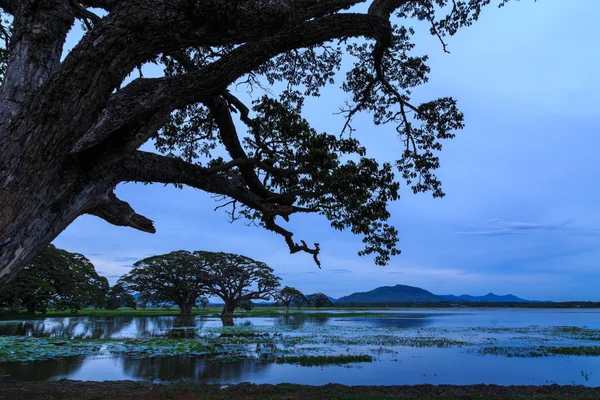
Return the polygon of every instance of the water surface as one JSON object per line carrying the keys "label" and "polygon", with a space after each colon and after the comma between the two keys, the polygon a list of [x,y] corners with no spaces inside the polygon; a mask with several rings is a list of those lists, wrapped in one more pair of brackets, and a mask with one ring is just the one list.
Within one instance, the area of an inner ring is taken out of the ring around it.
{"label": "water surface", "polygon": [[[567,384],[600,385],[600,356],[511,357],[486,353],[486,349],[535,349],[583,346],[589,348],[600,345],[600,310],[574,309],[458,309],[454,310],[378,310],[367,316],[364,310],[343,313],[327,311],[317,314],[234,319],[234,328],[223,327],[220,319],[213,317],[76,317],[0,322],[0,339],[10,340],[15,348],[48,339],[61,351],[73,341],[98,343],[89,354],[34,361],[0,362],[0,376],[5,379],[34,380],[74,379],[81,380],[119,380],[124,379],[162,381],[185,379],[214,383],[295,383],[320,385],[332,382],[353,385],[375,384],[380,385],[429,383],[438,384],[476,384],[481,383],[509,385]],[[285,356],[292,355],[371,355],[373,362],[309,367],[281,363]],[[206,355],[176,354],[178,344],[208,343],[219,352],[219,359]],[[157,356],[151,352],[130,350],[141,343],[166,345],[167,355]],[[32,347],[31,358],[36,359],[36,350]],[[121,343],[129,343],[127,348],[119,347]]]}

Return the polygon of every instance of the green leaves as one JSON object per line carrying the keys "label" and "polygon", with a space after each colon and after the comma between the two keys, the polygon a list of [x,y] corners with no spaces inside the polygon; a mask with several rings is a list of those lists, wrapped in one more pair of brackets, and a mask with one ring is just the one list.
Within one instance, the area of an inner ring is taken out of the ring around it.
{"label": "green leaves", "polygon": [[9,283],[0,294],[0,303],[8,305],[24,307],[31,313],[38,311],[44,312],[51,308],[59,310],[68,310],[75,311],[90,306],[101,306],[108,288],[107,279],[97,274],[92,263],[83,255],[69,252],[50,245],[47,249],[40,253],[29,266],[28,266]]}
{"label": "green leaves", "polygon": [[[399,198],[400,181],[404,181],[414,193],[431,192],[433,197],[443,197],[444,193],[436,172],[440,165],[439,153],[445,140],[453,139],[456,132],[464,127],[464,117],[451,97],[443,97],[413,104],[413,90],[428,82],[428,56],[415,54],[414,29],[407,25],[394,25],[392,20],[379,34],[356,40],[349,36],[335,42],[327,41],[304,48],[300,47],[279,54],[238,80],[235,86],[245,85],[253,100],[250,108],[233,95],[233,86],[214,98],[176,111],[156,139],[157,148],[164,153],[181,157],[188,161],[217,168],[219,173],[256,197],[251,201],[223,198],[232,221],[244,216],[250,223],[264,227],[283,236],[292,253],[303,251],[312,254],[318,265],[319,245],[309,248],[305,241],[296,242],[292,239],[293,233],[278,225],[277,216],[287,221],[294,213],[317,213],[327,218],[335,229],[348,230],[363,237],[364,247],[358,255],[375,255],[375,264],[384,265],[397,253],[398,231],[388,223],[390,203]],[[411,1],[381,10],[378,15],[387,15],[395,7],[396,22],[404,24],[409,18],[430,22],[430,33],[438,37],[445,52],[444,37],[477,20],[482,8],[491,0],[448,1],[434,0],[429,2]],[[346,71],[340,88],[350,96],[340,112],[346,119],[340,121],[340,132],[332,134],[315,130],[302,109],[306,98],[319,96],[323,88],[334,84],[338,72],[347,65],[344,56],[350,56],[354,62]],[[357,113],[369,113],[375,125],[388,125],[399,137],[398,158],[392,162],[383,163],[367,156],[367,149],[359,143],[359,134],[352,124]],[[234,51],[234,47],[188,48],[185,56],[163,57],[169,76],[203,67]],[[246,130],[242,131],[230,121],[237,112]],[[216,124],[216,109],[229,124]],[[222,154],[230,154],[231,160],[221,158]],[[214,104],[223,104],[223,108],[215,108]]]}

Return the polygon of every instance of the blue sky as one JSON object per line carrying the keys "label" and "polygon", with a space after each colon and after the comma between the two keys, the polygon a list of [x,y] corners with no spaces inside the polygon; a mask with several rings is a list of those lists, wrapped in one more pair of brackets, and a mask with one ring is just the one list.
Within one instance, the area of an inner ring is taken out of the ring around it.
{"label": "blue sky", "polygon": [[[466,117],[466,128],[443,147],[441,176],[447,197],[433,200],[430,195],[415,195],[406,187],[402,187],[402,199],[392,205],[392,222],[400,231],[402,255],[393,258],[388,267],[375,266],[372,259],[355,255],[362,247],[361,239],[349,233],[335,231],[319,216],[294,216],[289,224],[297,238],[321,244],[323,269],[319,271],[308,254],[291,255],[281,237],[258,228],[247,227],[241,222],[230,224],[222,211],[213,211],[216,204],[208,194],[189,188],[181,190],[161,185],[123,184],[116,193],[142,214],[154,220],[158,232],[152,235],[112,225],[92,216],[82,216],[55,240],[57,246],[86,255],[112,283],[138,259],[179,249],[236,252],[269,263],[286,284],[307,292],[321,291],[336,297],[385,285],[405,284],[421,287],[438,294],[461,294],[510,293],[526,298],[544,300],[600,300],[600,211],[598,206],[600,165],[597,149],[600,144],[600,79],[596,76],[600,59],[600,30],[596,29],[600,3],[594,0],[532,2],[523,0],[499,9],[489,5],[478,22],[447,40],[451,54],[444,54],[438,40],[428,35],[426,25],[412,24],[418,29],[416,53],[430,55],[431,81],[415,93],[422,100],[449,95],[457,99]],[[374,127],[368,115],[356,120],[357,135],[368,148],[368,155],[389,161],[399,157],[401,146],[392,127]],[[336,85],[305,107],[305,116],[319,131],[338,132],[344,121],[333,115],[346,96]],[[68,45],[78,36],[75,29]]]}

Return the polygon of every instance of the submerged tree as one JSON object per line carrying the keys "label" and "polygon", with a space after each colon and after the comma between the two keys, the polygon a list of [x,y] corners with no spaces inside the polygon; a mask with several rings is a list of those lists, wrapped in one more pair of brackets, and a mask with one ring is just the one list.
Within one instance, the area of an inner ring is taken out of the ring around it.
{"label": "submerged tree", "polygon": [[333,306],[333,304],[330,298],[324,294],[322,293],[313,293],[315,294],[308,295],[307,298],[310,304],[319,309],[322,307],[329,307]]}
{"label": "submerged tree", "polygon": [[50,245],[35,258],[32,263],[19,273],[4,289],[0,294],[0,304],[25,308],[29,314],[33,314],[37,311],[45,312],[50,309],[75,311],[89,306],[102,307],[108,288],[108,281],[97,274],[92,263],[83,255],[69,252]]}
{"label": "submerged tree", "polygon": [[[397,253],[398,230],[386,223],[389,217],[388,204],[400,196],[394,168],[415,192],[431,191],[436,198],[444,195],[434,171],[439,167],[437,152],[463,125],[463,116],[450,96],[415,104],[411,97],[412,89],[428,81],[427,57],[414,54],[412,22],[425,21],[440,40],[477,19],[487,0],[139,0],[0,0],[1,26],[0,35],[0,285],[18,273],[63,230],[82,214],[92,214],[114,224],[154,233],[153,223],[114,195],[114,186],[127,181],[187,185],[222,197],[232,219],[242,217],[282,236],[292,253],[309,252],[318,264],[319,245],[298,241],[282,223],[296,214],[317,213],[328,219],[335,230],[348,229],[364,238],[365,247],[359,254],[375,254],[377,264],[384,264]],[[303,116],[304,98],[318,96],[324,86],[334,84],[337,71],[348,66],[340,84],[348,99],[342,105],[339,132],[317,132]],[[357,113],[370,113],[375,125],[386,124],[400,137],[397,161],[393,165],[368,158],[351,124]],[[121,87],[126,77],[148,61],[164,66],[164,78],[140,77]],[[77,19],[85,24],[84,35],[63,60],[65,38]],[[235,91],[241,83],[253,94],[251,104]],[[151,138],[162,155],[138,149]],[[353,64],[340,62],[345,54]]]}
{"label": "submerged tree", "polygon": [[310,303],[307,298],[302,292],[295,288],[286,286],[278,292],[274,297],[277,304],[285,306],[288,311],[291,304],[299,308]]}
{"label": "submerged tree", "polygon": [[276,292],[279,285],[279,278],[273,274],[273,269],[263,263],[244,256],[229,253],[197,251],[193,254],[204,263],[207,272],[211,283],[208,289],[211,295],[219,297],[225,303],[222,312],[222,316],[227,318],[232,316],[236,308],[252,300],[269,300]]}
{"label": "submerged tree", "polygon": [[129,289],[137,292],[143,301],[155,303],[174,303],[180,308],[181,314],[191,314],[193,308],[199,299],[203,298],[208,292],[210,281],[208,276],[205,262],[197,257],[195,253],[181,250],[162,255],[153,256],[136,262],[131,270],[120,279],[120,283]]}

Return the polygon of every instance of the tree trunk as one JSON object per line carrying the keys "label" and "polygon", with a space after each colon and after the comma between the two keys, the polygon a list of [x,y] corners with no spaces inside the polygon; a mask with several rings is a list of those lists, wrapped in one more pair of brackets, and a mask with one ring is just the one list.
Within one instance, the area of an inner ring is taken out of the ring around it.
{"label": "tree trunk", "polygon": [[29,304],[26,306],[26,310],[27,314],[31,315],[35,315],[35,309],[36,309],[35,305]]}
{"label": "tree trunk", "polygon": [[237,305],[235,301],[231,300],[226,300],[225,303],[224,307],[221,314],[222,318],[229,318],[233,317],[235,309],[237,308]]}
{"label": "tree trunk", "polygon": [[193,302],[181,302],[183,303],[179,304],[180,312],[181,315],[191,315],[194,304]]}
{"label": "tree trunk", "polygon": [[8,176],[4,182],[0,182],[0,289],[19,272],[22,267],[30,263],[37,253],[45,248],[80,215],[86,212],[107,190],[112,190],[111,186],[106,186],[100,190],[100,185],[85,185],[79,175],[61,169],[57,176],[52,177],[46,176],[43,172],[47,165],[37,165],[41,170],[36,173],[29,172],[29,177]]}

